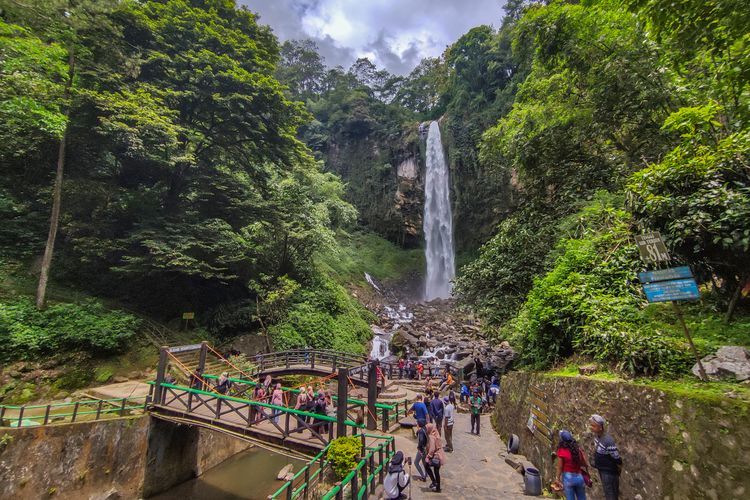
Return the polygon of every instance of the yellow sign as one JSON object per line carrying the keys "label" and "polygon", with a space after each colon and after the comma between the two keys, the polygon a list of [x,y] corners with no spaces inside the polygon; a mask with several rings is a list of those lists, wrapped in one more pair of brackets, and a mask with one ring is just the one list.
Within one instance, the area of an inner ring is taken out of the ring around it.
{"label": "yellow sign", "polygon": [[193,312],[186,312],[182,314],[182,319],[185,320],[194,320],[195,317],[195,313]]}

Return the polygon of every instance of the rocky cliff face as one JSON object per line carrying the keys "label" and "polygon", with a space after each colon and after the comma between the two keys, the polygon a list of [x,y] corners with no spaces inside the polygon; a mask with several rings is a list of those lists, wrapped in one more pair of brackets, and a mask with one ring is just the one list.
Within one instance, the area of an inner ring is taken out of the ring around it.
{"label": "rocky cliff face", "polygon": [[412,129],[405,130],[397,140],[391,141],[373,136],[351,138],[345,137],[332,138],[326,150],[326,168],[342,177],[347,186],[346,198],[358,209],[361,222],[375,232],[404,247],[413,248],[422,245],[422,216],[424,193],[424,162],[419,151],[419,141],[416,123]]}

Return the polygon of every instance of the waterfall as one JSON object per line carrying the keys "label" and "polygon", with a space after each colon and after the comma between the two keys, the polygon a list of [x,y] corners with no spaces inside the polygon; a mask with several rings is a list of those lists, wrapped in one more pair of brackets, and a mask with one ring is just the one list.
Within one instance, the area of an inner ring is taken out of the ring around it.
{"label": "waterfall", "polygon": [[425,288],[425,300],[432,300],[438,298],[449,298],[451,294],[451,281],[455,276],[452,218],[452,212],[450,202],[449,175],[448,169],[445,159],[438,122],[434,121],[430,123],[427,137],[426,152],[426,167],[425,203],[423,223],[426,245],[425,253],[427,268],[427,276]]}

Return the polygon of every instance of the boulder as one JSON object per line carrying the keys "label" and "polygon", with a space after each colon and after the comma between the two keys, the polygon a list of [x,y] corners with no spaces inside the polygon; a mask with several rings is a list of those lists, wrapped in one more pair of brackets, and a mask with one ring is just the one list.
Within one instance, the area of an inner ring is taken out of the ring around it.
{"label": "boulder", "polygon": [[[750,352],[742,346],[723,346],[717,350],[715,354],[706,356],[702,359],[702,363],[708,377],[715,380],[726,378],[731,378],[741,382],[750,379]],[[692,369],[693,374],[700,376],[697,362]]]}
{"label": "boulder", "polygon": [[290,480],[293,475],[293,464],[288,464],[282,468],[278,473],[277,476],[277,480],[281,480],[286,481]]}

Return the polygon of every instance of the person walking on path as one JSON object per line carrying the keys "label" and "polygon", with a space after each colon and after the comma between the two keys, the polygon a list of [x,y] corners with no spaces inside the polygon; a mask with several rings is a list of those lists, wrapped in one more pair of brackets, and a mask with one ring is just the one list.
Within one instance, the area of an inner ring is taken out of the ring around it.
{"label": "person walking on path", "polygon": [[602,416],[595,414],[590,417],[589,421],[590,429],[595,436],[595,447],[593,467],[598,470],[606,500],[619,500],[619,480],[622,464],[622,459],[614,440],[605,430],[606,421]]}
{"label": "person walking on path", "polygon": [[[482,399],[479,394],[479,392],[475,390],[473,395],[470,399],[471,427],[471,433],[474,434],[475,433],[478,437],[480,434],[480,424],[482,404]],[[476,433],[474,430],[476,427]]]}
{"label": "person walking on path", "polygon": [[471,397],[471,394],[468,386],[465,382],[461,384],[460,390],[460,394],[459,399],[462,404],[467,403],[468,403]]}
{"label": "person walking on path", "polygon": [[422,419],[417,419],[417,425],[418,429],[416,434],[417,442],[417,453],[414,460],[415,467],[420,476],[418,479],[423,482],[426,481],[427,476],[424,467],[426,466],[425,461],[425,457],[427,452],[428,438],[425,427],[426,425],[426,421]]}
{"label": "person walking on path", "polygon": [[558,483],[562,482],[563,488],[566,496],[566,500],[586,500],[585,483],[583,472],[584,470],[588,471],[588,465],[584,454],[570,432],[563,429],[560,433],[560,440],[557,451],[556,475]]}
{"label": "person walking on path", "polygon": [[[410,480],[409,474],[405,472],[403,467],[404,459],[403,452],[397,451],[393,457],[388,467],[388,471],[383,483],[385,497],[389,500],[396,500],[405,498],[402,493],[409,484]],[[406,461],[410,463],[410,458]]]}
{"label": "person walking on path", "polygon": [[440,398],[438,392],[434,392],[432,401],[430,402],[429,411],[433,421],[435,424],[439,434],[442,432],[442,427],[444,415],[444,403]]}
{"label": "person walking on path", "polygon": [[447,395],[443,400],[444,404],[444,436],[446,441],[445,452],[452,452],[453,450],[452,431],[453,433],[454,418],[455,406]]}
{"label": "person walking on path", "polygon": [[399,375],[399,379],[403,379],[404,377],[404,370],[406,366],[406,363],[403,357],[401,357],[398,362]]}
{"label": "person walking on path", "polygon": [[[281,388],[281,384],[277,383],[271,397],[271,404],[277,406],[283,406],[283,392]],[[274,423],[278,424],[279,420],[280,410],[273,408],[273,419]]]}
{"label": "person walking on path", "polygon": [[421,419],[426,423],[429,416],[428,409],[426,405],[423,401],[423,397],[420,393],[417,397],[417,400],[412,406],[409,411],[414,414],[415,418],[418,423]]}
{"label": "person walking on path", "polygon": [[[302,387],[297,397],[296,403],[294,409],[302,411],[307,411],[308,394],[304,387]],[[307,417],[298,415],[296,417],[298,421],[296,431],[301,433],[303,425],[303,422],[306,422]]]}
{"label": "person walking on path", "polygon": [[437,493],[441,493],[441,486],[440,469],[445,463],[446,459],[441,438],[435,425],[431,423],[426,425],[426,430],[428,437],[427,454],[425,458],[425,462],[428,474],[432,482],[430,489]]}

